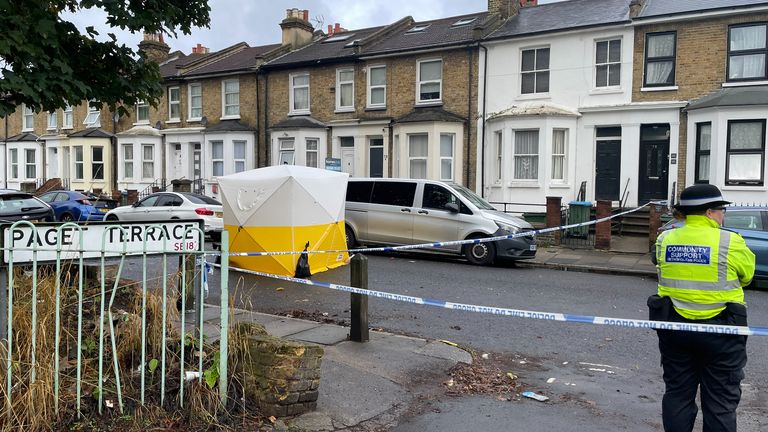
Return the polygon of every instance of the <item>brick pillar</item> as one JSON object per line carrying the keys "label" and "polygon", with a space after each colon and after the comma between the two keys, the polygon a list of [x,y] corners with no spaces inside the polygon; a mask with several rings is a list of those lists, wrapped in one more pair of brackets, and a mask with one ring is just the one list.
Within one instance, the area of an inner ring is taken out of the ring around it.
{"label": "brick pillar", "polygon": [[[561,205],[562,197],[546,197],[546,227],[556,227],[561,225]],[[554,240],[554,245],[560,245],[561,231],[556,231],[551,234]]]}
{"label": "brick pillar", "polygon": [[133,204],[138,201],[138,191],[136,190],[130,190],[129,188],[127,195],[127,200],[129,205]]}
{"label": "brick pillar", "polygon": [[[595,231],[595,249],[609,250],[611,242],[611,220],[596,224]],[[611,216],[612,205],[611,207],[612,202],[607,200],[597,200],[596,218],[599,219]]]}
{"label": "brick pillar", "polygon": [[652,204],[650,205],[649,222],[649,250],[653,247],[656,241],[658,233],[658,230],[661,226],[661,215],[663,211],[659,206]]}

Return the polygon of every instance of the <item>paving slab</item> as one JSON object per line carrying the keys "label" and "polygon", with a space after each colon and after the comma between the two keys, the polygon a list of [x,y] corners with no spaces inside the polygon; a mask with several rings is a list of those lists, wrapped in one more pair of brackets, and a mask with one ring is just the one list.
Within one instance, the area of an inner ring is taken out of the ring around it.
{"label": "paving slab", "polygon": [[333,345],[348,340],[349,328],[336,325],[320,325],[320,326],[289,335],[287,339],[295,340],[323,345]]}
{"label": "paving slab", "polygon": [[302,320],[286,318],[281,318],[267,322],[264,326],[266,330],[270,335],[278,337],[284,337],[305,331],[306,330],[320,326],[320,323]]}
{"label": "paving slab", "polygon": [[471,354],[464,350],[444,343],[439,341],[432,341],[423,347],[416,351],[417,353],[433,357],[469,364],[473,362]]}

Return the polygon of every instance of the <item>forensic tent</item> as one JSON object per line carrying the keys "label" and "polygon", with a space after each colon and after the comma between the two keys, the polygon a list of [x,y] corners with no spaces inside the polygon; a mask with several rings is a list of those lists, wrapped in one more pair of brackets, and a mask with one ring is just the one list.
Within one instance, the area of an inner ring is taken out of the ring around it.
{"label": "forensic tent", "polygon": [[[229,234],[229,252],[300,252],[309,244],[308,251],[346,250],[344,214],[348,174],[321,169],[289,165],[280,165],[251,170],[218,178],[224,213],[224,225]],[[300,254],[261,256],[231,256],[230,263],[237,267],[279,275],[290,276],[295,275]],[[306,254],[312,274],[340,266],[346,263],[348,256],[346,252]]]}

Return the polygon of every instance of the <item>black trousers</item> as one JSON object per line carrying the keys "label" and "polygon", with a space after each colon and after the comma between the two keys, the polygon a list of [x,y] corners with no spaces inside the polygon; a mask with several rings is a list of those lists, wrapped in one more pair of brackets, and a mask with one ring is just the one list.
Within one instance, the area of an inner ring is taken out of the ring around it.
{"label": "black trousers", "polygon": [[[662,415],[665,432],[692,432],[698,409],[695,402],[697,392],[700,388],[703,419],[703,432],[737,432],[736,410],[741,396],[740,382],[744,377],[743,369],[747,362],[746,345],[747,336],[727,335],[679,331],[659,330],[658,334],[664,380],[666,389],[662,402]],[[679,315],[672,307],[670,321],[704,323],[727,325],[746,325],[746,312],[734,311],[730,307],[712,319],[697,321],[689,320]],[[743,306],[738,305],[743,311]]]}

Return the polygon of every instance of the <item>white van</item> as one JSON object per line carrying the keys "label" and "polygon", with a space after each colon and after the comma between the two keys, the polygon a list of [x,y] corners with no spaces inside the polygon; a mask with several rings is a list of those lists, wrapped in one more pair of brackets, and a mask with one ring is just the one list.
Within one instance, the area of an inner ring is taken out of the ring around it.
{"label": "white van", "polygon": [[[347,189],[345,214],[347,245],[350,249],[359,244],[393,246],[462,240],[498,236],[533,230],[532,226],[523,219],[500,212],[472,191],[458,184],[427,180],[376,178],[350,178]],[[464,255],[471,263],[483,265],[493,263],[497,258],[517,260],[534,258],[536,251],[535,240],[531,237],[522,237],[494,242],[419,249],[420,251],[445,252]]]}

